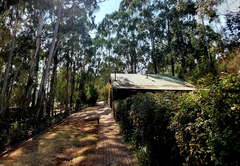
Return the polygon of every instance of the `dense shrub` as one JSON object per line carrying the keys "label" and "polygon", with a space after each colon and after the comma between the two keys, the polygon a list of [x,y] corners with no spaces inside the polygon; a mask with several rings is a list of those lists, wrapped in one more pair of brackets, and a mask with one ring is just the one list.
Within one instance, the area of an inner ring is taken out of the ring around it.
{"label": "dense shrub", "polygon": [[178,114],[174,117],[172,126],[176,133],[176,139],[181,150],[181,154],[186,157],[186,164],[191,165],[203,164],[214,165],[240,165],[239,155],[240,156],[240,129],[239,125],[240,121],[240,98],[239,94],[240,84],[240,75],[234,74],[229,74],[229,75],[218,77],[209,76],[203,79],[203,83],[207,86],[208,90],[202,90],[198,93],[187,97],[182,104]]}
{"label": "dense shrub", "polygon": [[90,91],[90,96],[87,102],[89,105],[95,105],[96,101],[97,101],[99,96],[98,92],[96,88],[90,88],[89,93]]}
{"label": "dense shrub", "polygon": [[122,130],[123,138],[128,141],[137,148],[137,152],[139,159],[140,163],[144,165],[178,165],[180,159],[174,137],[174,133],[168,127],[170,124],[170,118],[172,114],[175,110],[177,106],[172,104],[172,103],[176,97],[174,93],[163,93],[155,95],[150,93],[143,94],[139,94],[131,99],[122,100],[118,101],[114,104],[114,108],[115,116],[117,120],[120,124]]}
{"label": "dense shrub", "polygon": [[114,111],[116,119],[119,122],[124,135],[125,139],[138,148],[138,156],[141,157],[140,161],[142,165],[240,165],[240,124],[240,98],[239,94],[240,86],[240,75],[234,74],[224,76],[216,77],[209,76],[202,79],[202,82],[205,86],[197,92],[191,93],[175,93],[165,92],[157,94],[139,94],[133,98],[115,102]]}
{"label": "dense shrub", "polygon": [[108,83],[103,87],[101,88],[100,93],[100,98],[106,100],[108,99],[109,89],[109,83]]}
{"label": "dense shrub", "polygon": [[130,106],[132,105],[133,101],[132,99],[127,99],[125,100],[119,100],[114,106],[113,111],[115,119],[117,119],[119,123],[120,123],[123,130],[121,130],[121,131],[123,135],[123,139],[126,141],[130,141],[129,139],[131,138],[131,134],[133,131],[133,123],[130,117]]}

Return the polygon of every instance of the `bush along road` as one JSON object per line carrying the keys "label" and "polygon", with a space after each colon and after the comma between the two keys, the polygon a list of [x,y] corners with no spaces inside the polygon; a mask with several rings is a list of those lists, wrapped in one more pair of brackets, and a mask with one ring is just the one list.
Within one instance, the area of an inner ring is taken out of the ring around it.
{"label": "bush along road", "polygon": [[167,92],[155,94],[150,93],[140,94],[132,98],[116,101],[114,105],[114,115],[120,126],[123,138],[131,144],[135,148],[141,165],[239,165],[240,163],[240,103],[240,74],[230,74],[225,76],[213,77],[209,75],[201,80],[202,87],[200,87],[198,91],[189,93],[183,93]]}

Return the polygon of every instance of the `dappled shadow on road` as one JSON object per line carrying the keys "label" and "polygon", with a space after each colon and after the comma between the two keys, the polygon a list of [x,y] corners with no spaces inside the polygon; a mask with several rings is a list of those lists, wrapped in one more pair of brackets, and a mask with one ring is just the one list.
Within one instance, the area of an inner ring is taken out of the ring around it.
{"label": "dappled shadow on road", "polygon": [[128,166],[132,166],[137,165],[137,159],[133,157],[133,153],[132,151],[128,149],[128,145],[122,141],[122,139],[120,133],[119,128],[115,122],[112,115],[110,114],[106,114],[108,115],[101,116],[100,122],[99,133],[98,154],[96,165],[96,166],[121,165]]}
{"label": "dappled shadow on road", "polygon": [[67,119],[77,120],[78,119],[83,119],[81,120],[92,118],[99,117],[103,115],[107,115],[112,111],[109,108],[105,107],[99,109],[98,108],[90,110],[84,110],[84,111],[73,114],[69,117]]}

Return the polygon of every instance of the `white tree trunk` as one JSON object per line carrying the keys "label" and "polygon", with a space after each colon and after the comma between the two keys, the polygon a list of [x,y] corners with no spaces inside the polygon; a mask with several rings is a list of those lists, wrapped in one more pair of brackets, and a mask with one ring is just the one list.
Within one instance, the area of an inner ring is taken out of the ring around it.
{"label": "white tree trunk", "polygon": [[36,49],[34,50],[30,68],[28,80],[27,85],[25,91],[24,98],[27,99],[23,101],[22,104],[22,108],[25,110],[28,105],[30,101],[30,96],[33,85],[34,78],[36,66],[38,57],[38,53],[40,48],[41,42],[41,36],[43,27],[43,23],[45,14],[44,12],[41,12],[40,17],[39,15],[38,27],[36,39]]}
{"label": "white tree trunk", "polygon": [[36,64],[37,56],[40,48],[41,42],[41,36],[43,27],[43,23],[45,14],[46,13],[42,12],[39,17],[38,28],[37,34],[36,45],[36,51],[35,49],[34,55],[32,59],[30,71],[29,76],[32,77],[34,76]]}
{"label": "white tree trunk", "polygon": [[15,46],[15,39],[17,28],[18,19],[17,21],[17,16],[16,14],[15,25],[14,23],[14,28],[12,36],[11,50],[10,51],[8,59],[8,63],[7,68],[5,74],[4,81],[1,94],[1,107],[0,114],[4,113],[4,99],[6,88],[8,77],[11,64],[11,61],[13,53]]}
{"label": "white tree trunk", "polygon": [[45,94],[47,79],[47,78],[49,71],[50,66],[52,59],[55,46],[56,38],[57,38],[58,30],[62,13],[62,6],[65,0],[62,0],[60,3],[57,19],[55,26],[54,35],[53,37],[51,46],[50,51],[48,58],[47,64],[44,72],[42,78],[39,91],[38,97],[37,108],[37,112],[36,116],[38,117],[40,112],[41,107]]}

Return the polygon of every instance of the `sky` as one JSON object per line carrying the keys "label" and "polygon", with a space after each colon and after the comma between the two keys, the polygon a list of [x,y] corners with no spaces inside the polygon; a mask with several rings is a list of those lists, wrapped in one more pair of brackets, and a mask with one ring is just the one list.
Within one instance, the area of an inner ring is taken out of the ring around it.
{"label": "sky", "polygon": [[222,13],[223,15],[225,13],[229,6],[229,10],[233,12],[239,11],[238,10],[238,9],[240,5],[240,1],[238,0],[225,0],[227,1],[223,3],[218,9],[218,11]]}
{"label": "sky", "polygon": [[239,10],[240,5],[240,1],[238,0],[226,0],[226,2],[225,2],[220,6],[218,7],[218,11],[219,13],[217,14],[221,14],[220,17],[221,24],[225,26],[226,25],[225,21],[226,21],[223,14],[227,14],[226,13],[228,9],[232,12],[238,12]]}
{"label": "sky", "polygon": [[99,6],[100,6],[100,9],[98,13],[96,13],[96,15],[95,22],[98,23],[102,21],[106,14],[110,14],[119,9],[119,7],[121,0],[106,0],[106,2],[102,2]]}

